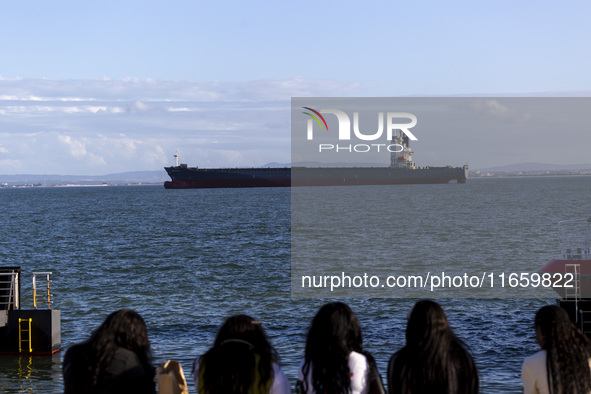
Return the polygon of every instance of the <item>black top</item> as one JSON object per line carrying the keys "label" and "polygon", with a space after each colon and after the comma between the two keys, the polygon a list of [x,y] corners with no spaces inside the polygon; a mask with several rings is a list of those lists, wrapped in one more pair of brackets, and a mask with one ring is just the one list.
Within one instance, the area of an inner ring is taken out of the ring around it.
{"label": "black top", "polygon": [[[133,352],[124,348],[119,348],[114,355],[103,374],[100,378],[97,386],[91,394],[144,393],[155,394],[154,372],[147,370],[142,364],[138,356]],[[63,363],[64,391],[65,394],[77,394],[82,392],[80,384],[83,380],[87,384],[91,378],[88,374],[86,362],[86,357],[88,350],[88,345],[83,343],[71,346],[65,354]]]}

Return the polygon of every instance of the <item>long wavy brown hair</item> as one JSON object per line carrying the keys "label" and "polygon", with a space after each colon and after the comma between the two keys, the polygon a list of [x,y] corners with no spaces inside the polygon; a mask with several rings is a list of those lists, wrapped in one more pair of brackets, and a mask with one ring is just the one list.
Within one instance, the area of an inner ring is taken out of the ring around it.
{"label": "long wavy brown hair", "polygon": [[80,358],[72,361],[70,367],[64,373],[64,378],[68,380],[69,386],[65,388],[67,393],[93,393],[104,378],[111,361],[118,349],[123,348],[131,351],[136,354],[146,374],[145,381],[139,382],[142,387],[137,387],[137,392],[155,392],[155,370],[152,364],[150,346],[147,329],[143,318],[136,312],[130,309],[122,309],[110,314],[100,326],[93,333],[87,341],[79,345]]}
{"label": "long wavy brown hair", "polygon": [[236,315],[227,319],[221,327],[214,342],[214,346],[198,359],[199,365],[198,371],[199,377],[197,389],[199,393],[212,394],[229,394],[268,393],[274,377],[273,368],[273,362],[278,362],[278,354],[270,343],[260,320],[247,315]]}
{"label": "long wavy brown hair", "polygon": [[421,300],[415,304],[410,314],[406,330],[406,345],[392,356],[388,368],[388,378],[389,394],[402,393],[406,394],[415,393],[477,393],[479,388],[479,380],[476,366],[464,343],[456,336],[450,327],[445,313],[439,304],[430,300]]}
{"label": "long wavy brown hair", "polygon": [[574,394],[591,392],[591,374],[588,361],[591,357],[591,342],[570,320],[566,311],[556,305],[548,305],[540,309],[535,315],[535,324],[538,341],[547,354],[547,364],[548,385],[550,392],[555,394],[564,393]]}

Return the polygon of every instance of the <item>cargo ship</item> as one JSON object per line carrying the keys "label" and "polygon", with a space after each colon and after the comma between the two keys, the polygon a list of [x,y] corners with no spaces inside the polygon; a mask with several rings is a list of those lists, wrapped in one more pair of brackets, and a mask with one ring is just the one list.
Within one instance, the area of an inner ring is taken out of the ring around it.
{"label": "cargo ship", "polygon": [[386,167],[298,167],[294,166],[281,168],[228,168],[202,169],[178,163],[178,155],[174,154],[177,165],[165,168],[171,180],[164,183],[165,189],[212,188],[276,187],[307,186],[395,185],[404,184],[438,184],[454,182],[459,183],[465,183],[468,176],[468,165],[457,167],[448,166],[442,167],[427,167],[417,168],[412,160],[413,153],[410,146],[408,137],[400,132],[395,132],[391,143],[397,147],[396,151],[391,153],[390,165]]}

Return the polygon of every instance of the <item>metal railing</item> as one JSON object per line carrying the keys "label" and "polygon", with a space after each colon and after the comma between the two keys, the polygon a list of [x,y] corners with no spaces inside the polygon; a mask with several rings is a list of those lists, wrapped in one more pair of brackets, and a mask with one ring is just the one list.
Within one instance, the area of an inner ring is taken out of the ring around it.
{"label": "metal railing", "polygon": [[586,260],[591,258],[591,218],[583,219],[565,220],[558,222],[558,227],[562,254],[564,259],[571,260]]}
{"label": "metal railing", "polygon": [[19,272],[15,270],[14,272],[0,272],[0,288],[8,292],[5,295],[4,292],[0,293],[0,310],[15,310],[20,309],[19,280]]}
{"label": "metal railing", "polygon": [[579,323],[579,306],[578,304],[581,299],[580,280],[580,264],[565,264],[565,274],[573,274],[573,287],[565,287],[565,300],[574,300],[575,304],[575,323]]}
{"label": "metal railing", "polygon": [[580,328],[582,333],[586,335],[591,335],[591,311],[587,311],[581,310],[580,312],[579,310],[580,318]]}
{"label": "metal railing", "polygon": [[580,277],[580,264],[565,264],[565,274],[573,274],[573,287],[565,287],[565,298],[568,299],[581,300],[581,293],[580,286],[581,288]]}
{"label": "metal railing", "polygon": [[33,272],[33,297],[34,309],[37,309],[37,300],[38,296],[37,294],[37,290],[36,275],[44,275],[46,279],[45,278],[46,284],[40,288],[44,289],[43,290],[43,294],[39,295],[39,298],[47,299],[41,303],[47,304],[47,309],[51,309],[52,300],[53,294],[51,294],[51,282],[50,276],[53,272]]}

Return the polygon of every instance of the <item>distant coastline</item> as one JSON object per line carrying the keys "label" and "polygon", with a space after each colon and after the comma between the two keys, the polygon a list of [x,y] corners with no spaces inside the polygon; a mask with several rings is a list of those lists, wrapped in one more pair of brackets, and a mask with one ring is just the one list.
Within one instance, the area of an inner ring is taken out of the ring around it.
{"label": "distant coastline", "polygon": [[553,170],[513,171],[497,171],[483,170],[471,171],[469,174],[469,178],[495,178],[518,177],[527,177],[570,176],[591,176],[591,169],[586,170]]}
{"label": "distant coastline", "polygon": [[33,186],[38,187],[54,187],[58,186],[62,187],[85,186],[118,186],[133,185],[156,184],[161,184],[169,178],[164,171],[156,170],[158,171],[145,171],[127,172],[112,174],[92,176],[86,175],[66,175],[44,174],[38,175],[30,174],[8,175],[0,175],[0,187],[29,187]]}
{"label": "distant coastline", "polygon": [[[157,185],[161,185],[170,178],[162,171],[140,171],[96,176],[64,175],[33,175],[29,174],[13,175],[0,175],[0,188],[21,187],[91,187],[114,186]],[[575,166],[564,166],[537,164],[524,164],[475,170],[469,170],[469,179],[490,178],[543,177],[570,176],[591,176],[591,165],[580,165],[578,170]]]}
{"label": "distant coastline", "polygon": [[0,183],[0,189],[5,188],[70,188],[83,188],[87,187],[91,188],[100,187],[114,187],[137,186],[162,186],[163,183],[151,183],[140,182],[136,183],[125,183],[103,184],[57,184],[53,185],[33,184],[17,184],[11,185],[4,183]]}

